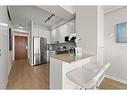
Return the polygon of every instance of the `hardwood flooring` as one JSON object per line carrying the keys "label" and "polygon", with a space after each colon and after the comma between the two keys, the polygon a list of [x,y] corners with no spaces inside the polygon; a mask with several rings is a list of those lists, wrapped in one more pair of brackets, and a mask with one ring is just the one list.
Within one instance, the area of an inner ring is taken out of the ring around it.
{"label": "hardwood flooring", "polygon": [[28,62],[27,60],[16,60],[12,66],[8,80],[7,89],[48,89],[49,87],[49,65],[47,64],[40,65],[32,67]]}
{"label": "hardwood flooring", "polygon": [[[46,64],[35,66],[34,67],[29,64],[27,60],[16,60],[12,66],[9,76],[8,80],[7,89],[49,89],[49,64]],[[127,85],[107,78],[104,78],[104,79],[99,87],[99,89],[127,89]]]}
{"label": "hardwood flooring", "polygon": [[112,80],[108,78],[104,78],[104,79],[99,87],[99,89],[107,89],[108,90],[115,89],[113,90],[118,89],[116,90],[121,89],[127,89],[127,84],[124,84],[114,80]]}

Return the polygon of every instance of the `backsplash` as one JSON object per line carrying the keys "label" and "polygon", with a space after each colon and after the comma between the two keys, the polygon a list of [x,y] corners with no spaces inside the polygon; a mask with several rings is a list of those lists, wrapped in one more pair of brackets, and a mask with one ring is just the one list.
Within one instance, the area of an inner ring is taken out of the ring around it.
{"label": "backsplash", "polygon": [[76,47],[76,43],[74,42],[68,42],[66,43],[58,43],[52,44],[48,44],[48,50],[52,51],[56,51],[56,53],[67,53],[69,49],[73,47],[74,49]]}

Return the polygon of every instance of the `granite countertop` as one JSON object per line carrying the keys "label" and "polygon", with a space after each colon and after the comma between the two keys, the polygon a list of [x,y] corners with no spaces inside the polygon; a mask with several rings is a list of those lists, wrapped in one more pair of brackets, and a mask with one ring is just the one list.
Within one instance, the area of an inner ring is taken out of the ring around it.
{"label": "granite countertop", "polygon": [[71,55],[67,53],[65,54],[55,54],[51,55],[51,57],[64,61],[70,63],[84,59],[90,57],[95,55],[89,54],[84,54],[81,56],[79,56]]}

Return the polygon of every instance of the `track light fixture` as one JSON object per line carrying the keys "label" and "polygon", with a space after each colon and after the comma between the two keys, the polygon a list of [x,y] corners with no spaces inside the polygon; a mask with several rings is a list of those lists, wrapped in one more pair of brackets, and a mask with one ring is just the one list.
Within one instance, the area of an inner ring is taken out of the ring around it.
{"label": "track light fixture", "polygon": [[45,21],[45,23],[49,20],[54,16],[56,15],[54,14],[52,14],[52,15],[48,17]]}

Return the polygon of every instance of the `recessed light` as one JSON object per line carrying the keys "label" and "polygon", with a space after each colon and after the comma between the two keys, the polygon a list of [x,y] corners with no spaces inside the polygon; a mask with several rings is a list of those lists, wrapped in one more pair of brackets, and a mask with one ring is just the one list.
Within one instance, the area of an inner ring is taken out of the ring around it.
{"label": "recessed light", "polygon": [[62,27],[66,28],[69,26],[65,25]]}
{"label": "recessed light", "polygon": [[69,23],[69,25],[73,25],[75,23],[70,22],[72,23]]}
{"label": "recessed light", "polygon": [[5,23],[0,23],[0,26],[3,26],[7,27],[9,25]]}
{"label": "recessed light", "polygon": [[24,28],[20,26],[17,28],[22,29]]}

